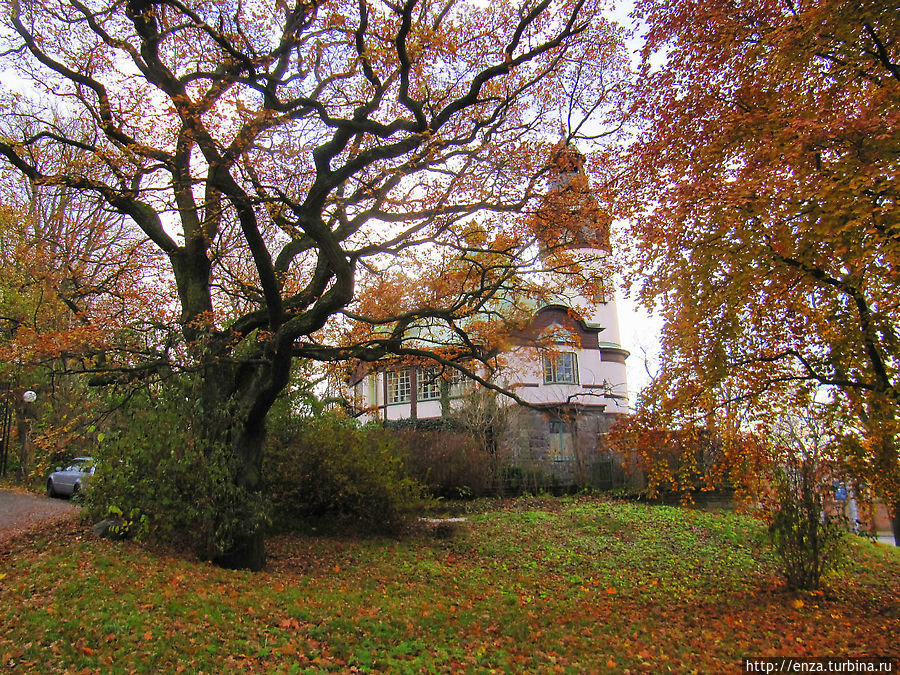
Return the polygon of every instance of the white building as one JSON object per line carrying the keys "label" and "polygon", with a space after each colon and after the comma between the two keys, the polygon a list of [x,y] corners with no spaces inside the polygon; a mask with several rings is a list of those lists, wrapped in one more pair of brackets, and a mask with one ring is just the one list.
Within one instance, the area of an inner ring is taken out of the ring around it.
{"label": "white building", "polygon": [[[588,263],[605,290],[589,298],[572,288],[535,308],[530,327],[514,336],[502,368],[492,376],[492,382],[513,393],[524,405],[516,405],[504,441],[509,462],[534,466],[564,482],[581,479],[598,471],[611,471],[611,462],[604,456],[602,437],[616,418],[628,411],[625,361],[628,353],[621,345],[616,304],[604,263],[611,254],[608,227],[589,191],[581,153],[570,147],[561,149],[554,160],[557,174],[546,202],[557,201],[563,208],[548,208],[545,215],[534,218],[537,237],[551,248],[566,250],[572,256]],[[361,367],[350,383],[360,419],[388,421],[438,419],[462,402],[476,388],[473,382],[456,371],[451,374],[434,367],[403,367],[388,362]],[[572,219],[565,227],[557,227],[559,214]],[[610,481],[595,476],[593,482],[603,484]],[[561,245],[558,232],[563,232],[566,239]]]}

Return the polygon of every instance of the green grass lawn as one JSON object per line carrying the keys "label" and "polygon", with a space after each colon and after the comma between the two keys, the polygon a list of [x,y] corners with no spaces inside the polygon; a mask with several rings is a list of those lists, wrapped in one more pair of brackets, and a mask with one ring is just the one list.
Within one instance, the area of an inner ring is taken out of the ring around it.
{"label": "green grass lawn", "polygon": [[25,672],[473,672],[741,672],[741,658],[759,656],[897,656],[896,637],[900,631],[900,552],[854,538],[847,563],[821,593],[793,594],[783,591],[760,524],[740,515],[588,499],[546,499],[499,503],[477,510],[452,538],[419,531],[394,539],[288,535],[269,540],[270,564],[263,573],[234,572],[126,543],[97,540],[86,526],[71,523],[14,540],[0,556],[0,669]]}

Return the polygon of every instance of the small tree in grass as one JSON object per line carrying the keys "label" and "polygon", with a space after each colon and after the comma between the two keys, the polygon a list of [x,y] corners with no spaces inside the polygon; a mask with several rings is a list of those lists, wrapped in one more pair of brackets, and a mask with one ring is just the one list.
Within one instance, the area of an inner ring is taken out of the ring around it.
{"label": "small tree in grass", "polygon": [[788,383],[764,397],[736,379],[723,388],[694,388],[689,396],[683,390],[674,394],[661,378],[645,391],[639,411],[615,426],[608,437],[612,447],[625,456],[636,458],[632,465],[644,475],[650,497],[665,491],[680,493],[684,501],[690,501],[695,492],[725,487],[735,488],[738,501],[760,507],[760,515],[769,523],[770,536],[785,580],[791,589],[815,589],[823,577],[839,560],[844,529],[843,517],[831,514],[824,496],[834,480],[852,475],[843,461],[846,430],[838,434],[841,413],[836,402],[825,405],[812,402],[813,390]]}
{"label": "small tree in grass", "polygon": [[818,589],[822,576],[839,561],[845,531],[841,519],[826,513],[813,462],[804,460],[797,466],[779,471],[776,480],[776,506],[769,529],[770,536],[781,565],[781,571],[790,589]]}
{"label": "small tree in grass", "polygon": [[770,537],[781,565],[781,571],[789,588],[811,590],[819,587],[822,577],[839,561],[846,529],[843,516],[827,512],[824,495],[838,469],[834,459],[835,437],[832,432],[828,408],[814,403],[779,416],[768,431],[773,467]]}

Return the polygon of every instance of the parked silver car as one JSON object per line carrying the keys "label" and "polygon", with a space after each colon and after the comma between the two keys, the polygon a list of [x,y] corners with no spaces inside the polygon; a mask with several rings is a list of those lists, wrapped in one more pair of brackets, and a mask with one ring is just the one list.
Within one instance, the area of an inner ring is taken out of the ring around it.
{"label": "parked silver car", "polygon": [[55,471],[50,474],[47,481],[47,493],[49,497],[64,496],[73,496],[84,490],[95,469],[93,457],[77,457],[66,467],[56,467]]}

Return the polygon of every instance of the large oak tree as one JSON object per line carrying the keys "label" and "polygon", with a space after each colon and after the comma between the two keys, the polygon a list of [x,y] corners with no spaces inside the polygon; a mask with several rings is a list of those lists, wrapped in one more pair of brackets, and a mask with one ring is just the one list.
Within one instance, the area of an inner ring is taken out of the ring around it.
{"label": "large oak tree", "polygon": [[711,400],[752,400],[757,416],[767,415],[767,403],[788,404],[798,389],[830,389],[843,412],[847,455],[860,480],[900,507],[897,406],[900,401],[900,208],[898,182],[900,159],[900,16],[894,3],[876,0],[642,1],[636,10],[648,28],[638,100],[644,124],[631,160],[633,231],[646,301],[659,304],[665,319],[662,381],[658,388],[672,403],[709,409]]}
{"label": "large oak tree", "polygon": [[[211,445],[224,442],[231,449],[234,482],[251,493],[260,487],[261,444],[268,410],[287,383],[293,358],[374,360],[386,354],[432,356],[447,365],[470,363],[502,346],[487,326],[492,316],[507,321],[520,307],[511,298],[548,291],[548,277],[538,275],[547,260],[571,275],[581,266],[570,254],[538,255],[536,234],[523,224],[548,186],[547,157],[563,122],[566,142],[578,139],[586,118],[614,104],[623,63],[615,30],[600,17],[597,0],[537,0],[493,5],[459,0],[339,0],[332,2],[269,0],[11,0],[5,19],[3,67],[16,70],[27,84],[5,101],[5,118],[15,121],[0,139],[0,156],[32,182],[93,195],[130,220],[166,261],[175,286],[183,348],[178,366],[194,370],[201,408],[228,421],[205,429]],[[240,535],[221,557],[222,563],[259,569],[265,560],[259,530]],[[407,343],[410,335],[440,337],[439,344]],[[62,127],[53,121],[61,116],[81,120],[79,127]]]}

